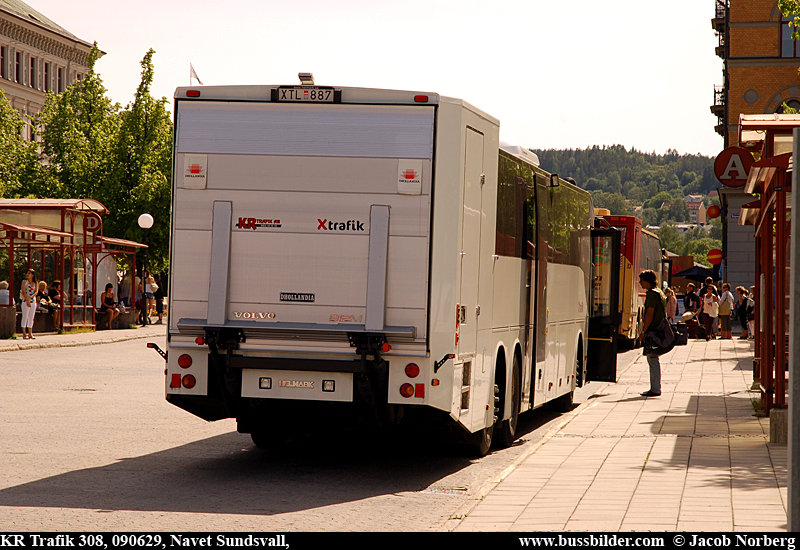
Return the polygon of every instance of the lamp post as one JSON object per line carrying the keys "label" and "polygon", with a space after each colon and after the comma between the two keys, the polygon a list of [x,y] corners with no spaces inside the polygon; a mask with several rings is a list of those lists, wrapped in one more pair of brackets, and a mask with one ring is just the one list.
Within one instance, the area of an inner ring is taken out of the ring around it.
{"label": "lamp post", "polygon": [[[147,236],[148,230],[153,226],[154,220],[153,216],[148,213],[144,213],[138,217],[138,225],[144,230],[144,240],[145,248],[143,252],[142,285],[143,285],[142,302],[142,308],[140,312],[140,321],[143,326],[149,323],[149,316],[147,310],[147,298],[144,292],[145,288],[144,273],[146,269],[147,251],[147,244],[148,246]],[[136,289],[134,289],[134,297],[135,295]]]}

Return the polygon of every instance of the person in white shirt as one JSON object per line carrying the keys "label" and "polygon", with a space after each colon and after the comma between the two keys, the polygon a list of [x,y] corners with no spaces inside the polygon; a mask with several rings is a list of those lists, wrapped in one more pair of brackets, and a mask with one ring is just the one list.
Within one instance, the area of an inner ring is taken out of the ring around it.
{"label": "person in white shirt", "polygon": [[723,291],[719,301],[719,307],[718,312],[720,332],[721,339],[732,339],[731,317],[735,306],[735,300],[730,290],[730,284],[725,283],[721,286]]}

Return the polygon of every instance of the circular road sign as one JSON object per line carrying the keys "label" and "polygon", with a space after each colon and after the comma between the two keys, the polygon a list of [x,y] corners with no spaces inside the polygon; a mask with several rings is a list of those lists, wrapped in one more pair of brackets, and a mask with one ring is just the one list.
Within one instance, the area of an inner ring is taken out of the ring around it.
{"label": "circular road sign", "polygon": [[719,265],[722,261],[722,251],[719,249],[711,249],[707,255],[709,262],[713,265]]}

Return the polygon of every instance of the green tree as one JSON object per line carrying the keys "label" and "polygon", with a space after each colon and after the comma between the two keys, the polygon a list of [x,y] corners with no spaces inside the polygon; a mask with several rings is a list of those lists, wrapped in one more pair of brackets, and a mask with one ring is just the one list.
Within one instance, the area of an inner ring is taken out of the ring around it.
{"label": "green tree", "polygon": [[685,255],[694,256],[695,262],[699,263],[706,266],[709,266],[708,253],[711,249],[721,249],[722,245],[721,241],[708,237],[704,237],[695,240],[691,240],[686,243]]}
{"label": "green tree", "polygon": [[166,109],[168,100],[164,97],[156,100],[150,92],[154,75],[152,59],[155,52],[151,48],[141,61],[141,79],[133,101],[120,114],[119,132],[115,141],[113,158],[115,166],[106,194],[106,205],[114,210],[114,214],[104,226],[118,237],[141,241],[143,234],[137,223],[138,217],[143,213],[149,213],[155,218],[155,224],[148,234],[148,266],[154,272],[167,266],[169,231],[171,188],[170,183],[171,174],[172,120]]}
{"label": "green tree", "polygon": [[5,95],[4,91],[0,88],[0,197],[16,197],[25,192],[29,180],[35,176],[38,165],[34,144],[25,140],[22,136],[22,132],[26,124],[19,112],[12,108]]}
{"label": "green tree", "polygon": [[630,215],[633,213],[622,195],[615,193],[609,193],[602,191],[593,191],[592,193],[593,204],[595,208],[606,208],[610,211],[612,215]]}
{"label": "green tree", "polygon": [[40,174],[25,191],[35,196],[57,198],[93,198],[103,202],[104,191],[113,167],[113,145],[119,122],[117,115],[120,106],[110,100],[100,77],[93,68],[100,55],[96,42],[88,57],[89,70],[84,79],[77,81],[60,94],[48,92],[43,110],[36,118],[37,131],[41,137],[41,150],[46,161]]}
{"label": "green tree", "polygon": [[657,233],[661,242],[661,246],[671,252],[678,255],[684,255],[685,244],[681,236],[676,229],[674,224],[670,222],[662,224]]}

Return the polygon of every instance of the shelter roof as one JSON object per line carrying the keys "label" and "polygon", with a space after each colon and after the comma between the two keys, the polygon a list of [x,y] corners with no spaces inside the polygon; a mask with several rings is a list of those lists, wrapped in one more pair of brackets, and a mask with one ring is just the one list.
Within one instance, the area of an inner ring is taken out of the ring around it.
{"label": "shelter roof", "polygon": [[[72,237],[72,234],[59,231],[43,227],[0,222],[0,232],[4,233],[0,238],[2,240],[8,237],[8,232],[13,231],[19,233],[15,239],[16,243],[25,243],[39,245],[51,245],[58,244],[72,246],[74,245],[63,241]],[[57,240],[50,240],[50,237],[55,237]],[[30,237],[25,235],[30,233]]]}
{"label": "shelter roof", "polygon": [[100,236],[97,237],[103,243],[121,246],[140,248],[148,248],[148,245],[132,241],[122,239]]}
{"label": "shelter roof", "polygon": [[93,199],[10,199],[2,198],[0,201],[0,209],[9,208],[44,208],[53,209],[64,208],[76,210],[90,211],[105,214],[110,213],[103,204]]}

